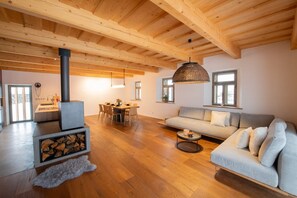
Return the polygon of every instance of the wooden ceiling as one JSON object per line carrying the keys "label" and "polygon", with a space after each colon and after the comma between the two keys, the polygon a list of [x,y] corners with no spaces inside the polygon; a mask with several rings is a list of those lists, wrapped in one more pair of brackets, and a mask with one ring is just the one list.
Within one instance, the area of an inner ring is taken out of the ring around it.
{"label": "wooden ceiling", "polygon": [[[176,69],[177,63],[187,61],[189,56],[195,61],[202,63],[204,57],[225,53],[234,58],[241,58],[241,49],[243,49],[284,40],[291,40],[292,49],[297,49],[297,16],[296,12],[297,0],[160,0],[25,0],[5,0],[0,2],[0,69],[36,72],[59,73],[59,66],[58,47],[72,49],[71,60],[71,74],[76,75],[100,77],[110,77],[111,71],[114,77],[122,77],[124,68],[127,76],[142,75],[146,72],[158,72],[160,68]],[[188,43],[189,38],[192,42]]]}

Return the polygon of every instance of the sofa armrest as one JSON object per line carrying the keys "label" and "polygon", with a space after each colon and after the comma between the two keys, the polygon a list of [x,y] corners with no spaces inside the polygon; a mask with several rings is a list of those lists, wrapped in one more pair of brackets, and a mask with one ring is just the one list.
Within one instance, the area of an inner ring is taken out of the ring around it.
{"label": "sofa armrest", "polygon": [[296,196],[297,194],[297,187],[296,189],[297,183],[297,137],[296,130],[293,124],[289,123],[287,123],[286,136],[287,140],[286,145],[279,155],[277,164],[277,168],[279,176],[279,188],[287,192]]}

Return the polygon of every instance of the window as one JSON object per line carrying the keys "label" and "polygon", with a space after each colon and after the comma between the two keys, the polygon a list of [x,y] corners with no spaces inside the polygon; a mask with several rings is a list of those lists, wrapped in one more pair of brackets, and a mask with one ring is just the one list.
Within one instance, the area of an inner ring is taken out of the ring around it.
{"label": "window", "polygon": [[212,104],[215,105],[232,106],[236,106],[237,104],[237,70],[231,70],[233,71],[215,72],[213,73],[212,96]]}
{"label": "window", "polygon": [[136,81],[135,84],[135,100],[141,100],[141,81]]}
{"label": "window", "polygon": [[162,101],[165,102],[174,102],[174,85],[172,79],[173,78],[163,78],[162,81]]}

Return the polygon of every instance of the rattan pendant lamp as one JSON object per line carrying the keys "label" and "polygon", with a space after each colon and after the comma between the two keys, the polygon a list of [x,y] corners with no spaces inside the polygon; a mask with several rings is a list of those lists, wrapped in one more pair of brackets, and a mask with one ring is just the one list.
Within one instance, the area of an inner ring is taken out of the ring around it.
{"label": "rattan pendant lamp", "polygon": [[[172,78],[174,83],[188,83],[186,84],[202,83],[209,82],[209,76],[206,70],[200,65],[196,62],[191,62],[191,57],[189,57],[189,62],[181,64],[183,65],[177,69]],[[189,43],[193,40],[189,39],[188,41]]]}

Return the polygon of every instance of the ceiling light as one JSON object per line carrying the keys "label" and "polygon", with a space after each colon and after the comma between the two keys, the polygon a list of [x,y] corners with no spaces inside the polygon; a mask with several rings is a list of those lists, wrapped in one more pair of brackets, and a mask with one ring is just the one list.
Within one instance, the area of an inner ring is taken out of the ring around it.
{"label": "ceiling light", "polygon": [[200,83],[209,82],[209,76],[206,70],[200,65],[196,62],[191,62],[189,59],[189,62],[182,64],[182,66],[181,67],[177,69],[172,78],[174,83],[189,83],[187,84]]}
{"label": "ceiling light", "polygon": [[111,74],[111,87],[114,88],[124,88],[125,86],[125,69],[123,69],[123,84],[117,85],[113,85],[112,82],[112,71]]}
{"label": "ceiling light", "polygon": [[[189,62],[185,63],[183,63],[181,67],[177,69],[175,73],[174,74],[172,79],[174,83],[189,83],[187,84],[200,83],[209,82],[209,76],[206,70],[200,65],[196,62],[191,62],[191,57],[189,57]],[[188,39],[188,43],[191,43],[192,39]]]}

